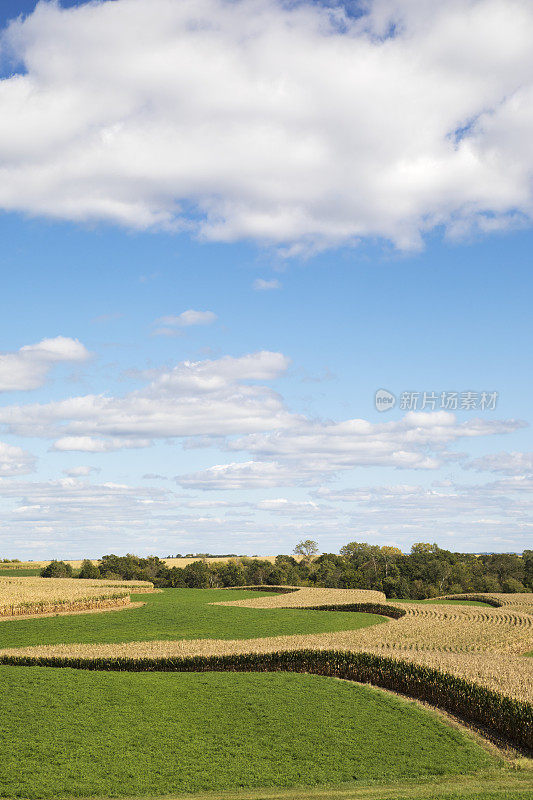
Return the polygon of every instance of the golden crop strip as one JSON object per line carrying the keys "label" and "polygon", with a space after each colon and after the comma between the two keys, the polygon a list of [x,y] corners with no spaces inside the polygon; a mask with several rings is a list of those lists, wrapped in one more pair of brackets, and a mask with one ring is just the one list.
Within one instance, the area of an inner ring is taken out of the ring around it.
{"label": "golden crop strip", "polygon": [[128,603],[132,591],[138,593],[155,590],[150,582],[125,582],[77,579],[62,579],[31,577],[0,577],[0,617],[10,617],[57,611],[63,611],[99,608],[103,609]]}
{"label": "golden crop strip", "polygon": [[[270,589],[275,588],[292,591],[282,594],[271,593],[267,596],[238,600],[217,602],[213,605],[239,606],[244,607],[269,609],[276,608],[303,608],[322,605],[347,605],[359,603],[368,603],[389,604],[384,593],[379,591],[351,589],[336,589],[280,586],[278,587],[266,587]],[[247,588],[264,589],[265,586],[247,587]]]}
{"label": "golden crop strip", "polygon": [[[259,560],[268,562],[274,564],[276,560],[277,556],[248,556],[236,557],[232,556],[224,557],[208,557],[204,558],[198,556],[196,557],[168,558],[160,559],[169,567],[177,567],[182,568],[194,562],[200,561],[205,561],[211,563],[222,563],[230,561],[235,561],[240,562],[242,558],[249,560]],[[9,569],[15,571],[19,569],[39,569],[48,565],[49,561],[32,561],[26,562],[21,561],[17,562],[0,562],[1,569]],[[65,563],[69,564],[74,569],[80,569],[82,565],[82,560],[66,560]],[[296,555],[290,556],[297,561],[303,560],[306,556]],[[92,563],[97,566],[101,563],[98,559],[92,559]]]}
{"label": "golden crop strip", "polygon": [[[339,634],[323,634],[261,638],[250,640],[221,640],[211,639],[135,642],[107,644],[81,644],[55,645],[0,649],[0,656],[18,656],[96,659],[105,658],[150,659],[202,656],[235,655],[249,653],[264,653],[305,649],[338,650],[373,653],[436,668],[523,701],[533,702],[533,659],[510,654],[468,653],[448,653],[436,651],[390,651],[363,645],[354,645],[347,631]],[[386,624],[393,626],[396,622],[392,621]]]}
{"label": "golden crop strip", "polygon": [[[501,608],[419,603],[397,603],[396,607],[406,612],[403,618],[363,629],[330,633],[259,638],[248,640],[225,640],[207,639],[96,644],[54,645],[0,650],[0,655],[51,656],[89,658],[111,658],[122,657],[135,659],[227,655],[309,649],[340,650],[375,653],[436,668],[520,700],[533,701],[533,658],[523,657],[523,653],[533,650],[533,594],[484,595],[485,599],[490,598],[504,602]],[[294,592],[216,603],[222,605],[258,608],[303,608],[322,605],[379,604],[395,605],[383,593],[374,591],[302,588],[293,587]]]}

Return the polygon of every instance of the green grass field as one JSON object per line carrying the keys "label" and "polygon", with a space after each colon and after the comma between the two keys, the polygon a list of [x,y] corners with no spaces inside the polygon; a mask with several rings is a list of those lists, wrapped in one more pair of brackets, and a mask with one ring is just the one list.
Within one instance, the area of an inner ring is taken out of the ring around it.
{"label": "green grass field", "polygon": [[253,790],[221,791],[196,794],[174,795],[166,800],[213,800],[532,800],[532,788],[533,777],[530,767],[513,762],[512,769],[485,770],[468,775],[448,776],[436,779],[419,777],[416,781],[396,780],[390,783],[360,785],[346,784],[336,787],[308,787],[304,789],[278,789],[265,788]]}
{"label": "green grass field", "polygon": [[398,780],[472,773],[498,766],[500,762],[469,736],[413,702],[371,688],[329,678],[297,674],[189,673],[113,673],[29,667],[0,667],[0,797],[50,798],[88,796],[152,795],[268,786],[282,787]]}
{"label": "green grass field", "polygon": [[355,612],[319,611],[285,609],[255,609],[235,607],[213,606],[212,602],[261,596],[262,593],[238,590],[200,589],[165,589],[161,593],[132,595],[132,599],[145,602],[142,608],[98,614],[47,617],[40,619],[12,620],[0,622],[0,648],[43,644],[74,643],[102,643],[204,638],[241,639],[297,634],[308,634],[361,628],[386,621],[382,616]]}
{"label": "green grass field", "polygon": [[0,568],[0,577],[31,577],[29,576],[37,577],[40,573],[40,569],[26,569],[4,568]]}

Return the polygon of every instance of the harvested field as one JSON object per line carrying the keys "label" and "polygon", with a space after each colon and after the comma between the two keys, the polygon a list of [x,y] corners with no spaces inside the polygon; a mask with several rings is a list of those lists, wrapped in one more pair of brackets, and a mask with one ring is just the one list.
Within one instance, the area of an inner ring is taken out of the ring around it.
{"label": "harvested field", "polygon": [[[238,561],[242,558],[265,561],[274,564],[277,556],[255,556],[208,557],[204,558],[200,556],[176,558],[166,558],[160,559],[170,567],[177,567],[182,568],[192,563],[200,560],[212,563],[223,563],[229,561]],[[1,564],[2,569],[11,570],[39,569],[49,564],[49,561],[6,562]],[[74,569],[80,569],[82,565],[82,560],[72,560],[62,559]],[[305,557],[300,555],[291,555],[296,561],[300,561]],[[99,559],[90,559],[94,565],[99,565]]]}
{"label": "harvested field", "polygon": [[38,646],[23,648],[12,648],[0,651],[0,659],[27,656],[38,659],[45,657],[92,659],[108,659],[119,658],[138,659],[185,658],[199,656],[236,655],[250,653],[267,653],[308,649],[365,652],[392,657],[435,668],[522,701],[533,702],[533,660],[511,654],[465,653],[453,653],[417,650],[395,651],[354,642],[352,632],[303,636],[272,637],[250,640],[220,640],[214,639],[136,642],[94,645],[90,644]]}
{"label": "harvested field", "polygon": [[375,614],[327,612],[313,613],[290,609],[262,609],[233,608],[216,605],[213,601],[229,598],[240,599],[248,595],[258,597],[257,593],[216,589],[164,589],[150,594],[132,594],[132,600],[147,600],[139,609],[111,615],[91,614],[78,616],[66,615],[55,618],[12,621],[0,626],[0,649],[43,645],[76,644],[80,643],[93,644],[126,642],[167,641],[186,639],[224,639],[228,640],[316,634],[328,632],[352,630],[386,622],[384,618]]}
{"label": "harvested field", "polygon": [[[224,605],[266,609],[271,608],[308,608],[321,605],[345,605],[365,603],[387,604],[385,593],[378,591],[351,589],[336,589],[280,586],[278,587],[267,587],[272,593],[265,597],[220,602],[216,605]],[[284,593],[274,594],[273,589],[278,589]],[[249,588],[263,589],[264,587],[258,586]]]}
{"label": "harvested field", "polygon": [[0,617],[5,618],[60,612],[100,609],[123,606],[130,603],[130,594],[133,589],[138,593],[155,591],[153,585],[147,582],[137,582],[95,581],[79,579],[62,579],[31,577],[9,577],[1,576],[0,581]]}
{"label": "harvested field", "polygon": [[510,607],[518,609],[529,609],[533,614],[533,593],[515,593],[511,594],[505,593],[486,593],[482,594],[476,593],[462,593],[464,594],[449,595],[447,599],[463,599],[467,600],[474,599],[481,599],[490,604],[494,603],[495,607]]}
{"label": "harvested field", "polygon": [[[0,651],[0,656],[52,656],[96,659],[122,657],[135,659],[227,655],[309,649],[367,652],[392,657],[435,668],[469,680],[517,699],[531,702],[533,698],[533,661],[520,655],[533,648],[533,615],[513,610],[511,603],[499,608],[434,604],[397,604],[405,614],[402,618],[367,628],[315,634],[265,637],[245,640],[195,639],[176,641],[154,641],[101,644],[77,644],[11,648]],[[284,608],[300,609],[313,606],[387,602],[381,592],[303,588],[289,594],[272,595],[215,603],[219,605],[261,609]],[[533,609],[533,595],[519,595],[519,606]],[[309,611],[314,614],[325,613],[320,611]]]}
{"label": "harvested field", "polygon": [[[161,559],[166,563],[168,567],[175,567],[182,568],[191,563],[201,560],[210,563],[222,563],[230,561],[239,561],[243,558],[250,560],[256,560],[267,561],[272,564],[275,563],[277,556],[257,556],[222,557],[209,557],[203,558],[199,556],[197,557],[169,558]],[[298,562],[305,558],[304,556],[300,555],[291,555]]]}

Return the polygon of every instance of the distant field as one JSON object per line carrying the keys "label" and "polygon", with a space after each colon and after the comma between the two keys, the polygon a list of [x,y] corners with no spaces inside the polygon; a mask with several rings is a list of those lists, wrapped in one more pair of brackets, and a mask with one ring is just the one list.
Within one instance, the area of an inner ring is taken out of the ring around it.
{"label": "distant field", "polygon": [[1,667],[0,672],[0,716],[3,725],[0,740],[0,797],[55,798],[78,796],[139,796],[269,786],[281,787],[397,780],[472,773],[500,766],[500,762],[465,733],[444,723],[439,717],[415,704],[366,686],[316,676],[287,674],[224,674],[112,673],[24,667]]}
{"label": "distant field", "polygon": [[238,639],[355,630],[385,621],[383,617],[366,613],[313,612],[279,608],[263,610],[210,605],[215,602],[236,599],[256,599],[264,595],[260,592],[219,589],[166,589],[156,594],[132,595],[132,599],[144,602],[144,607],[104,614],[52,617],[40,619],[15,620],[0,624],[0,648],[45,644],[74,643],[102,643],[213,638],[222,639]]}
{"label": "distant field", "polygon": [[11,567],[2,568],[0,565],[0,577],[34,577],[39,576],[40,568],[20,568],[16,569]]}
{"label": "distant field", "polygon": [[[31,574],[37,574],[40,569],[50,563],[50,559],[43,561],[37,561],[0,564],[0,575],[5,570],[31,570]],[[209,562],[225,562],[229,560],[233,560],[239,557],[228,557],[218,558],[218,557],[202,559],[199,555],[198,557],[161,559],[170,567],[183,567],[199,560],[205,560]],[[268,561],[270,564],[275,562],[276,556],[245,556],[248,558]],[[67,563],[71,565],[73,569],[80,569],[82,564],[82,560],[74,560],[62,559]],[[297,561],[301,561],[304,556],[296,555],[292,555]],[[92,559],[92,563],[96,565],[100,563],[98,559]]]}

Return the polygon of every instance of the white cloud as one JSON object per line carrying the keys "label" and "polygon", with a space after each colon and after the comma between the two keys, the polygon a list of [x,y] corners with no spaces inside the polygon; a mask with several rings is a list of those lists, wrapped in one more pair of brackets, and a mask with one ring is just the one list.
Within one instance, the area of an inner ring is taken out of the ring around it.
{"label": "white cloud", "polygon": [[227,449],[234,451],[246,451],[254,454],[255,460],[242,463],[219,464],[204,471],[179,476],[175,479],[183,486],[207,489],[222,489],[314,485],[331,478],[340,471],[360,467],[375,466],[430,470],[439,468],[448,461],[456,461],[464,456],[449,449],[450,444],[473,437],[510,433],[523,427],[525,423],[512,420],[487,420],[475,419],[460,423],[451,412],[409,412],[402,419],[385,423],[374,423],[361,419],[322,423],[301,420],[284,430],[250,435],[228,441]]}
{"label": "white cloud", "polygon": [[104,453],[122,449],[141,448],[148,447],[153,443],[149,439],[122,437],[97,438],[89,436],[68,436],[57,439],[54,443],[51,449],[57,451],[67,451],[98,453]]}
{"label": "white cloud", "polygon": [[284,4],[275,0],[116,0],[63,9],[57,3],[40,3],[33,14],[10,25],[1,44],[22,69],[0,82],[1,208],[76,220],[109,220],[135,227],[161,226],[195,231],[204,237],[226,242],[245,237],[285,245],[288,252],[382,236],[404,249],[418,246],[425,232],[443,225],[451,235],[498,230],[532,221],[533,129],[533,6],[526,0],[369,0],[358,15],[349,16],[342,6],[327,7],[317,3]]}
{"label": "white cloud", "polygon": [[310,517],[314,519],[327,518],[334,517],[338,518],[344,515],[336,508],[310,500],[300,501],[295,501],[283,497],[259,501],[255,506],[258,511],[266,511],[272,514],[294,517],[300,519],[304,517]]}
{"label": "white cloud", "polygon": [[413,541],[434,541],[453,550],[504,551],[525,549],[531,541],[531,480],[514,478],[473,486],[453,484],[440,489],[411,485],[361,487],[342,491],[319,489],[311,499],[295,500],[279,497],[251,502],[207,500],[181,496],[167,489],[139,487],[107,482],[98,483],[67,478],[48,482],[0,481],[0,550],[11,557],[96,557],[107,552],[152,553],[218,551],[222,541],[229,551],[267,554],[291,551],[300,538],[317,538],[323,551],[333,552],[347,542],[355,540],[394,544],[408,551]]}
{"label": "white cloud", "polygon": [[91,355],[84,346],[76,339],[59,336],[51,339],[43,339],[38,343],[21,347],[18,351],[12,352],[0,353],[0,391],[19,391],[35,389],[43,385],[48,374],[54,365],[61,363],[79,363],[88,359]]}
{"label": "white cloud", "polygon": [[[42,482],[0,481],[0,551],[15,557],[94,557],[110,552],[158,553],[162,555],[179,550],[183,552],[216,551],[223,536],[230,551],[241,552],[248,546],[248,552],[257,552],[265,542],[264,525],[260,530],[253,520],[240,520],[234,517],[218,516],[216,507],[207,507],[203,513],[192,507],[192,514],[179,495],[166,489],[139,487],[106,482],[100,484],[66,478],[58,481]],[[276,547],[282,547],[277,531],[278,525],[267,533]]]}
{"label": "white cloud", "polygon": [[176,477],[176,481],[185,488],[217,490],[242,489],[256,489],[269,488],[288,485],[294,485],[295,481],[293,470],[288,469],[275,462],[246,461],[248,462],[223,464],[214,466],[202,471]]}
{"label": "white cloud", "polygon": [[27,474],[34,471],[36,459],[31,454],[19,447],[0,442],[0,477],[6,477]]}
{"label": "white cloud", "polygon": [[183,334],[182,330],[174,327],[169,327],[161,326],[153,329],[151,336],[177,337],[182,336]]}
{"label": "white cloud", "polygon": [[512,478],[483,484],[462,484],[451,481],[444,486],[438,485],[428,488],[416,485],[368,486],[340,490],[321,488],[312,495],[322,502],[346,505],[349,516],[346,527],[351,526],[356,540],[365,535],[392,536],[398,541],[431,540],[451,549],[486,550],[524,549],[532,535],[532,479]]}
{"label": "white cloud", "polygon": [[172,327],[176,326],[181,327],[186,327],[211,324],[217,319],[217,315],[211,311],[200,311],[189,309],[177,315],[164,316],[155,321],[159,325]]}
{"label": "white cloud", "polygon": [[63,470],[63,474],[69,477],[77,478],[78,477],[85,477],[90,475],[93,473],[97,473],[102,472],[100,468],[93,466],[85,465],[82,465]]}
{"label": "white cloud", "polygon": [[258,278],[254,281],[253,286],[254,290],[259,291],[264,291],[275,290],[281,288],[281,284],[280,281],[276,279],[268,280]]}
{"label": "white cloud", "polygon": [[474,459],[465,465],[465,468],[480,471],[500,472],[506,475],[527,475],[533,473],[533,453],[515,452],[499,452],[501,453],[487,455]]}
{"label": "white cloud", "polygon": [[262,351],[236,358],[228,356],[219,359],[196,362],[184,361],[169,371],[156,373],[154,378],[144,389],[130,393],[123,397],[108,397],[101,395],[86,395],[43,404],[16,405],[0,407],[0,424],[6,425],[10,431],[22,436],[39,436],[58,439],[52,447],[57,450],[73,450],[89,452],[106,452],[124,447],[147,447],[152,438],[203,436],[222,436],[283,428],[295,423],[299,417],[288,412],[281,397],[267,386],[248,382],[271,380],[285,373],[290,361],[280,353]]}

